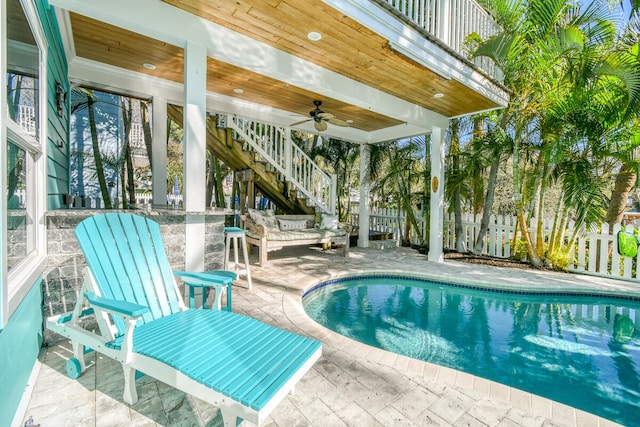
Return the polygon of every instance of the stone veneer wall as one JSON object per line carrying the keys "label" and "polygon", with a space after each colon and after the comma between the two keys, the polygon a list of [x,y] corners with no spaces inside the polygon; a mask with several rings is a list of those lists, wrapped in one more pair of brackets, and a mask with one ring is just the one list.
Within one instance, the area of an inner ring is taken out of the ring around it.
{"label": "stone veneer wall", "polygon": [[[104,211],[88,210],[62,210],[48,212],[46,219],[47,224],[48,250],[47,264],[43,277],[43,313],[45,317],[72,311],[82,285],[82,270],[87,265],[74,235],[75,226],[85,218]],[[137,211],[134,213],[150,217],[159,223],[171,268],[177,270],[185,270],[185,227],[186,215],[179,211]],[[205,270],[218,270],[223,268],[224,258],[224,214],[219,213],[213,214],[205,213]],[[44,340],[46,345],[54,344],[65,338],[45,329]],[[184,285],[179,286],[184,296]]]}

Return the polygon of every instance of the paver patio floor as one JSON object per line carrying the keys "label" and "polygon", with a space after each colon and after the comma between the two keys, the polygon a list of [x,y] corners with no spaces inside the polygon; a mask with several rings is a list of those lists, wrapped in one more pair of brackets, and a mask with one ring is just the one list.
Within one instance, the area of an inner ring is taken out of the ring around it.
{"label": "paver patio floor", "polygon": [[[384,250],[352,248],[349,258],[344,258],[338,250],[323,251],[315,247],[290,247],[269,254],[270,260],[264,269],[252,264],[253,292],[248,291],[245,279],[238,280],[234,290],[234,310],[279,327],[316,338],[323,342],[323,356],[299,383],[294,394],[287,396],[271,415],[266,426],[515,426],[610,426],[614,423],[528,393],[461,372],[408,358],[361,344],[324,329],[308,318],[301,306],[301,292],[319,281],[349,273],[380,271],[422,274],[438,278],[530,288],[567,289],[595,289],[601,292],[627,292],[640,294],[637,284],[580,275],[491,267],[458,262],[430,263],[425,256],[407,248]],[[123,379],[120,364],[93,352],[87,356],[88,370],[76,381],[69,379],[64,372],[66,359],[71,356],[70,343],[64,341],[43,350],[21,410],[25,414],[19,425],[23,426],[30,418],[41,426],[222,426],[222,420],[216,408],[148,377],[138,379],[139,402],[130,406],[122,402]]]}

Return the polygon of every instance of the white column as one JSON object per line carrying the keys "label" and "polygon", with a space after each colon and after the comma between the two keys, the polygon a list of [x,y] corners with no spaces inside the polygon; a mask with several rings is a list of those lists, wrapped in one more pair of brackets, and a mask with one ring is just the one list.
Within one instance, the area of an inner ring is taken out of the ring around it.
{"label": "white column", "polygon": [[167,208],[167,152],[167,103],[166,99],[158,96],[154,96],[152,102],[152,136],[152,159],[153,165],[152,184],[153,206],[159,208]]}
{"label": "white column", "polygon": [[360,192],[359,215],[359,230],[358,247],[361,247],[365,248],[369,246],[370,211],[370,207],[369,203],[370,197],[369,166],[370,160],[370,149],[369,145],[364,143],[360,145]]}
{"label": "white column", "polygon": [[[188,41],[185,48],[184,73],[184,136],[183,147],[184,153],[183,176],[183,207],[186,212],[201,212],[205,211],[206,175],[206,78],[207,52],[204,46]],[[205,219],[203,215],[186,215],[185,269],[193,271],[202,271],[204,267],[205,239]]]}
{"label": "white column", "polygon": [[428,260],[435,262],[444,262],[443,247],[443,226],[444,204],[444,173],[445,145],[444,140],[446,127],[433,127],[431,135],[431,178],[430,189],[431,193],[430,204],[430,218],[429,245]]}

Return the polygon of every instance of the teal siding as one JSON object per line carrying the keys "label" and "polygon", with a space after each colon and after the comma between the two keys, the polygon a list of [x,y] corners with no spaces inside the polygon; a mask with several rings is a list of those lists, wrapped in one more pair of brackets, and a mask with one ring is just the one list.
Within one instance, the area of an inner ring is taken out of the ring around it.
{"label": "teal siding", "polygon": [[32,288],[13,314],[5,327],[0,332],[0,383],[0,426],[9,425],[19,405],[28,380],[36,360],[42,343],[43,331],[42,296],[41,279]]}
{"label": "teal siding", "polygon": [[[59,28],[53,7],[48,5],[48,0],[35,0],[36,5],[48,44],[48,109],[47,176],[47,210],[54,210],[67,207],[63,204],[64,195],[69,193],[69,110],[69,94],[68,67]],[[58,117],[56,105],[56,82],[61,83],[67,94],[66,107],[63,113],[63,117]]]}

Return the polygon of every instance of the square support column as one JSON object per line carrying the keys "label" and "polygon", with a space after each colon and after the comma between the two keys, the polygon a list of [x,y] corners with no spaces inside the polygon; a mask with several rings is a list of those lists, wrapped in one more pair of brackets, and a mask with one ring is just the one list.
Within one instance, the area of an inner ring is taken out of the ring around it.
{"label": "square support column", "polygon": [[[184,75],[184,138],[183,147],[184,153],[183,176],[183,207],[186,212],[201,212],[205,211],[206,173],[206,90],[207,52],[205,47],[196,43],[188,41],[185,48]],[[204,271],[205,235],[205,215],[186,215],[185,269],[193,271]]]}
{"label": "square support column", "polygon": [[446,125],[442,127],[433,127],[431,135],[431,178],[430,189],[431,193],[430,202],[430,219],[428,260],[435,262],[444,262],[443,245],[443,227],[444,205],[444,183],[445,137]]}
{"label": "square support column", "polygon": [[370,146],[367,144],[360,144],[360,192],[359,215],[359,225],[358,247],[365,248],[369,246],[370,211],[370,207],[369,203],[370,199],[370,184],[369,175],[370,153]]}

